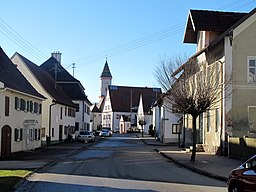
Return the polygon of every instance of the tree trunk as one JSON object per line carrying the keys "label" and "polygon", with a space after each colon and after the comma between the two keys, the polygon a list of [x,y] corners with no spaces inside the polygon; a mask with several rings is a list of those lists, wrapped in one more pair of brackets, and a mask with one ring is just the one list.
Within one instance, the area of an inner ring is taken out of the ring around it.
{"label": "tree trunk", "polygon": [[193,162],[195,162],[196,152],[197,135],[196,128],[196,122],[197,116],[192,116],[192,139],[193,137],[192,144],[193,149],[192,147],[192,153],[190,161]]}

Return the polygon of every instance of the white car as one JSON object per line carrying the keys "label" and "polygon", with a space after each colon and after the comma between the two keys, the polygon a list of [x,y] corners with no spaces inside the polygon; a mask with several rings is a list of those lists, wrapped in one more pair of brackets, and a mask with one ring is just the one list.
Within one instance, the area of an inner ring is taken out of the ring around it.
{"label": "white car", "polygon": [[100,137],[110,137],[112,135],[112,131],[108,129],[102,129],[100,133],[99,134]]}
{"label": "white car", "polygon": [[95,141],[95,137],[93,133],[94,132],[86,131],[80,131],[76,138],[77,138],[78,141],[87,142],[93,142]]}

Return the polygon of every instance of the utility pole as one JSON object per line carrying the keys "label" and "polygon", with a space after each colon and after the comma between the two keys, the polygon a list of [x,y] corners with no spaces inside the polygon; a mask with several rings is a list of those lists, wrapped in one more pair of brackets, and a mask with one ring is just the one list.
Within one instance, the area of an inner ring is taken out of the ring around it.
{"label": "utility pole", "polygon": [[75,63],[72,63],[73,73],[73,78],[74,76],[74,70],[76,67],[75,68]]}

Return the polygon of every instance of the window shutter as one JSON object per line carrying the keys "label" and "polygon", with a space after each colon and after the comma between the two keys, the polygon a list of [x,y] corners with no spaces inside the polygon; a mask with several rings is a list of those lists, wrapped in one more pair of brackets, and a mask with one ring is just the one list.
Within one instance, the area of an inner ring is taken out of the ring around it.
{"label": "window shutter", "polygon": [[42,104],[39,104],[39,114],[43,113],[42,112]]}
{"label": "window shutter", "polygon": [[37,134],[37,129],[35,129],[34,132],[34,137],[35,139],[33,140],[37,140],[38,139]]}
{"label": "window shutter", "polygon": [[18,110],[19,110],[20,106],[19,108],[19,98],[17,97],[15,97],[15,109]]}
{"label": "window shutter", "polygon": [[33,111],[34,105],[33,107],[33,103],[34,102],[30,101],[30,110],[31,114]]}
{"label": "window shutter", "polygon": [[18,139],[19,131],[16,127],[15,130],[14,135],[15,133],[14,138],[16,142]]}
{"label": "window shutter", "polygon": [[9,111],[10,102],[10,98],[6,96],[5,99],[5,116],[9,116],[9,113],[10,109]]}
{"label": "window shutter", "polygon": [[40,136],[41,131],[42,130],[38,129],[38,140],[40,140],[41,136],[41,134]]}

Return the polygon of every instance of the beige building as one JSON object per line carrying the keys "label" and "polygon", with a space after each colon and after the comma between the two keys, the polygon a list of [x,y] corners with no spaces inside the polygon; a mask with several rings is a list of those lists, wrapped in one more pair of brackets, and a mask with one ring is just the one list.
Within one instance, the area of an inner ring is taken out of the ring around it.
{"label": "beige building", "polygon": [[75,105],[72,101],[65,93],[61,87],[57,84],[47,71],[46,71],[27,59],[18,53],[15,53],[13,57],[11,58],[13,63],[15,64],[20,71],[28,80],[35,89],[46,97],[42,104],[42,126],[41,130],[42,144],[58,143],[62,141],[68,137],[68,133],[75,134],[75,116],[76,110]]}
{"label": "beige building", "polygon": [[[215,58],[207,63],[207,67],[214,67],[216,70],[216,76],[220,81],[220,93],[219,98],[213,107],[203,114],[199,115],[197,126],[199,135],[198,142],[203,144],[206,151],[218,153],[227,153],[227,148],[230,137],[256,137],[256,51],[256,8],[249,13],[225,12],[198,10],[190,10],[185,31],[184,43],[192,43],[197,45],[197,52],[190,58],[196,58],[199,63],[211,60],[208,58]],[[191,143],[190,133],[191,123],[191,118],[188,116],[184,116],[184,124],[186,136],[185,139],[187,144]]]}
{"label": "beige building", "polygon": [[45,98],[44,96],[37,92],[27,80],[19,71],[4,52],[0,47],[0,156],[9,156],[11,153],[21,151],[33,150],[36,148],[41,147],[41,137],[42,115],[42,102]]}

